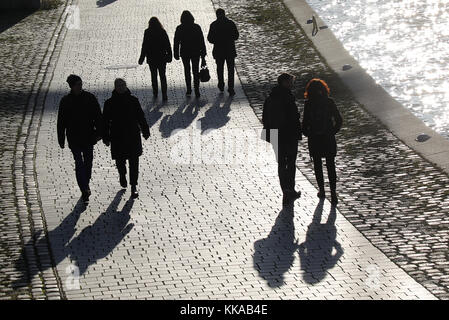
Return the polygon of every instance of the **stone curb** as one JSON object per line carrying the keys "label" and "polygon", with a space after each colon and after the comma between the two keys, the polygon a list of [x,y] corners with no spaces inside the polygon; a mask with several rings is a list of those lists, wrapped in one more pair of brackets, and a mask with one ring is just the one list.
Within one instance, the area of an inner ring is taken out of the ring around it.
{"label": "stone curb", "polygon": [[[319,29],[326,24],[304,0],[282,0],[300,26],[329,66],[341,79],[346,86],[350,89],[356,100],[362,104],[364,108],[384,125],[399,139],[427,160],[449,174],[449,140],[425,125],[423,121],[419,119],[392,97],[380,86],[374,80],[347,51],[329,28]],[[318,30],[316,34],[312,36],[312,24],[306,24],[314,16],[317,20]],[[419,142],[415,139],[421,134],[426,134],[432,138],[424,142]],[[353,67],[348,70],[343,70],[344,64]]]}

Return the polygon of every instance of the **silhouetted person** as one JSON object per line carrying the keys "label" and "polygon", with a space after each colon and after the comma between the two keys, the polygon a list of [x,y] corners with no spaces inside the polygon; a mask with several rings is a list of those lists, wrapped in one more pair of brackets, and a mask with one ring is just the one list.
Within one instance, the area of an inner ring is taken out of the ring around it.
{"label": "silhouetted person", "polygon": [[166,64],[172,62],[172,54],[171,45],[167,34],[162,25],[156,17],[152,17],[149,21],[148,27],[145,31],[142,45],[141,54],[139,60],[139,64],[142,64],[145,58],[150,68],[153,93],[153,97],[157,99],[158,93],[158,81],[157,77],[159,73],[161,84],[162,98],[164,102],[168,99],[167,94]]}
{"label": "silhouetted person", "polygon": [[192,70],[194,81],[195,96],[200,98],[199,83],[200,85],[199,72],[199,61],[201,56],[203,65],[205,64],[206,48],[203,33],[200,26],[194,23],[194,16],[187,10],[181,14],[181,24],[176,29],[174,39],[174,57],[177,61],[181,56],[184,67],[185,77],[187,90],[186,95],[190,95],[192,91],[191,84],[191,70]]}
{"label": "silhouetted person", "polygon": [[323,80],[317,79],[313,79],[307,84],[304,96],[307,100],[305,102],[303,124],[303,134],[308,137],[308,149],[314,163],[314,169],[317,183],[319,187],[318,198],[325,198],[325,194],[322,162],[322,158],[326,158],[326,164],[331,192],[331,201],[334,205],[338,203],[336,191],[336,181],[337,179],[335,165],[335,158],[337,150],[335,135],[340,129],[342,125],[342,118],[333,99],[329,98],[329,89],[327,85]]}
{"label": "silhouetted person", "polygon": [[271,136],[270,141],[274,148],[278,164],[278,172],[281,188],[283,192],[283,205],[285,205],[301,196],[301,192],[294,190],[295,185],[296,161],[298,149],[298,140],[302,139],[300,119],[300,114],[296,105],[294,96],[291,91],[295,77],[289,74],[283,73],[277,79],[278,85],[274,87],[264,104],[262,119],[264,129],[269,130],[273,133],[277,132],[277,136]]}
{"label": "silhouetted person", "polygon": [[120,176],[120,183],[123,188],[127,188],[126,169],[126,159],[129,163],[131,191],[132,198],[137,198],[138,194],[137,190],[138,178],[139,157],[142,153],[141,133],[146,140],[150,135],[149,128],[142,109],[139,102],[138,98],[132,96],[123,79],[117,78],[114,83],[115,88],[112,93],[112,97],[105,101],[103,113],[105,128],[103,140],[107,147],[111,143],[111,157],[116,161],[116,165]]}
{"label": "silhouetted person", "polygon": [[65,137],[67,136],[68,145],[72,152],[75,162],[76,179],[82,194],[82,198],[86,204],[91,194],[89,183],[91,178],[93,155],[93,147],[101,137],[102,133],[102,119],[101,110],[98,101],[94,95],[82,89],[82,81],[80,77],[72,74],[66,79],[72,91],[62,98],[59,106],[57,123],[58,141],[61,148],[65,148]]}
{"label": "silhouetted person", "polygon": [[211,24],[207,38],[210,43],[214,44],[213,52],[213,56],[216,61],[217,67],[218,85],[219,91],[224,92],[224,63],[226,62],[228,73],[228,91],[231,96],[235,95],[234,86],[234,72],[236,52],[235,42],[239,37],[239,33],[234,22],[226,17],[223,9],[219,8],[216,12],[217,19]]}

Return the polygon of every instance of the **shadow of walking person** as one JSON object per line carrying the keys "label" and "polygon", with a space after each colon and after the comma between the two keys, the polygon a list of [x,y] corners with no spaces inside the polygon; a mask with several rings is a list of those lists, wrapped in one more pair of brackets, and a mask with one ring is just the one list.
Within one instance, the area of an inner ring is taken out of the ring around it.
{"label": "shadow of walking person", "polygon": [[148,123],[149,128],[150,128],[158,122],[161,117],[162,117],[163,113],[161,110],[161,108],[163,104],[157,104],[159,105],[155,105],[146,115],[147,115]]}
{"label": "shadow of walking person", "polygon": [[200,100],[189,101],[187,98],[172,115],[166,115],[162,120],[160,126],[160,131],[163,138],[167,138],[176,133],[172,132],[175,130],[185,129],[189,127],[193,121],[197,116],[200,108],[206,104],[206,101]]}
{"label": "shadow of walking person", "polygon": [[230,107],[232,103],[232,97],[228,97],[222,107],[219,106],[223,100],[223,96],[221,93],[217,98],[211,108],[210,108],[205,112],[205,116],[199,120],[201,121],[201,129],[203,134],[208,130],[218,129],[226,125],[230,118],[228,115],[231,109]]}
{"label": "shadow of walking person", "polygon": [[284,285],[284,275],[291,267],[294,261],[294,254],[297,248],[297,243],[295,242],[294,213],[293,205],[283,207],[276,220],[275,224],[266,238],[259,240],[254,243],[254,248],[253,263],[254,267],[259,273],[260,277],[267,281],[268,286],[272,288],[277,288]]}
{"label": "shadow of walking person", "polygon": [[[48,232],[48,237],[51,241],[52,247],[52,253],[55,265],[58,265],[66,256],[65,248],[67,244],[76,232],[76,225],[81,215],[86,209],[83,199],[79,199],[71,213],[54,229]],[[28,261],[28,257],[35,257],[34,248],[44,247],[48,247],[48,239],[44,236],[42,236],[42,230],[39,230],[34,234],[32,239],[26,244],[22,250],[20,257],[15,264],[15,269],[21,272],[21,277],[12,283],[12,287],[15,289],[24,287],[30,284],[36,275],[41,272],[53,267],[49,265],[45,267],[35,265],[36,261]]]}
{"label": "shadow of walking person", "polygon": [[78,267],[80,276],[86,272],[89,266],[111,253],[114,249],[132,229],[134,225],[128,223],[130,219],[130,212],[133,205],[134,201],[131,197],[123,207],[121,211],[117,211],[121,199],[126,190],[120,190],[116,195],[106,211],[99,216],[93,225],[86,227],[77,237],[72,240],[68,246],[70,251],[69,258],[72,263]]}
{"label": "shadow of walking person", "polygon": [[[315,209],[312,222],[308,227],[305,241],[298,246],[301,268],[304,271],[303,278],[308,284],[316,284],[325,278],[328,269],[334,267],[344,252],[340,244],[336,239],[336,235],[337,231],[335,226],[336,214],[336,210],[335,206],[332,206],[326,223],[321,224],[321,216],[322,216],[324,200],[321,200]],[[336,253],[333,255],[333,251],[335,247]]]}

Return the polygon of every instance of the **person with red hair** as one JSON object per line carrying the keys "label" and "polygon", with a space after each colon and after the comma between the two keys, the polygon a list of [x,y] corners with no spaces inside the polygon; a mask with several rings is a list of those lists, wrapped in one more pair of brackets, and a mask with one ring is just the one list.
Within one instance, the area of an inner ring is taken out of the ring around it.
{"label": "person with red hair", "polygon": [[308,147],[310,155],[313,160],[316,179],[319,189],[318,196],[321,200],[325,198],[325,194],[322,162],[322,158],[326,158],[326,164],[330,186],[331,194],[331,203],[335,206],[338,202],[336,191],[336,181],[337,179],[335,165],[335,158],[337,151],[335,135],[341,128],[343,120],[333,99],[329,97],[330,91],[326,82],[320,79],[314,78],[307,83],[304,96],[305,98],[304,114],[302,126],[303,134],[308,137]]}

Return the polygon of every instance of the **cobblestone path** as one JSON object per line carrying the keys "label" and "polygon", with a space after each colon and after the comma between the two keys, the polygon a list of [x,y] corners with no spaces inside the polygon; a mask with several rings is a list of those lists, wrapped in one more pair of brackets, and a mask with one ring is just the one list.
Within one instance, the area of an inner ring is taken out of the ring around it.
{"label": "cobblestone path", "polygon": [[[218,94],[214,64],[209,45],[207,60],[211,69],[212,80],[201,86],[201,99],[186,99],[181,62],[175,61],[168,66],[169,102],[152,101],[148,67],[136,65],[143,33],[150,16],[158,16],[172,39],[182,10],[190,9],[205,33],[215,17],[212,2],[205,0],[174,1],[160,0],[145,1],[136,0],[97,2],[84,0],[78,2],[81,23],[78,29],[68,29],[54,72],[39,128],[35,164],[40,197],[55,265],[63,286],[63,294],[69,299],[121,299],[138,298],[161,299],[199,298],[295,299],[435,299],[433,295],[371,244],[341,213],[351,217],[344,201],[357,193],[341,193],[343,203],[341,211],[332,209],[328,202],[318,203],[314,186],[298,171],[296,180],[304,195],[293,206],[282,209],[275,159],[272,150],[257,137],[261,126],[238,81],[234,99]],[[110,96],[114,78],[121,77],[126,79],[131,90],[140,100],[151,127],[151,138],[144,143],[144,154],[141,158],[140,197],[134,201],[129,199],[129,190],[121,190],[116,171],[107,148],[99,143],[95,148],[91,203],[86,209],[81,206],[75,180],[73,160],[69,150],[58,147],[55,129],[58,101],[68,91],[65,81],[66,76],[73,71],[83,77],[85,89],[96,94],[101,104]],[[267,71],[266,78],[247,80],[244,69],[260,68],[258,56],[253,54],[254,67],[241,63],[246,43],[259,34],[259,29],[243,22],[234,13],[243,38],[239,42],[239,73],[246,89],[253,83],[267,83],[275,77]],[[33,237],[38,245],[46,242],[46,238],[37,230]],[[237,2],[243,8],[231,7],[231,13],[245,9],[245,3]],[[216,157],[227,147],[224,158]],[[38,278],[38,273],[31,273],[32,279]],[[317,59],[315,67],[324,66]],[[251,102],[256,101],[248,90]]]}
{"label": "cobblestone path", "polygon": [[[305,84],[313,77],[318,77],[326,80],[344,118],[344,126],[338,136],[339,153],[336,159],[340,202],[338,207],[342,214],[373,244],[410,275],[439,298],[449,299],[449,177],[423,159],[399,140],[363,110],[362,106],[352,99],[350,93],[324,63],[288,10],[280,0],[212,0],[215,7],[222,6],[237,24],[241,32],[238,48],[239,55],[236,67],[252,108],[261,120],[261,108],[266,95],[274,84],[279,73],[285,70],[297,76],[296,97],[301,109]],[[302,141],[297,164],[309,181],[316,185],[312,165],[308,156],[307,143]]]}

